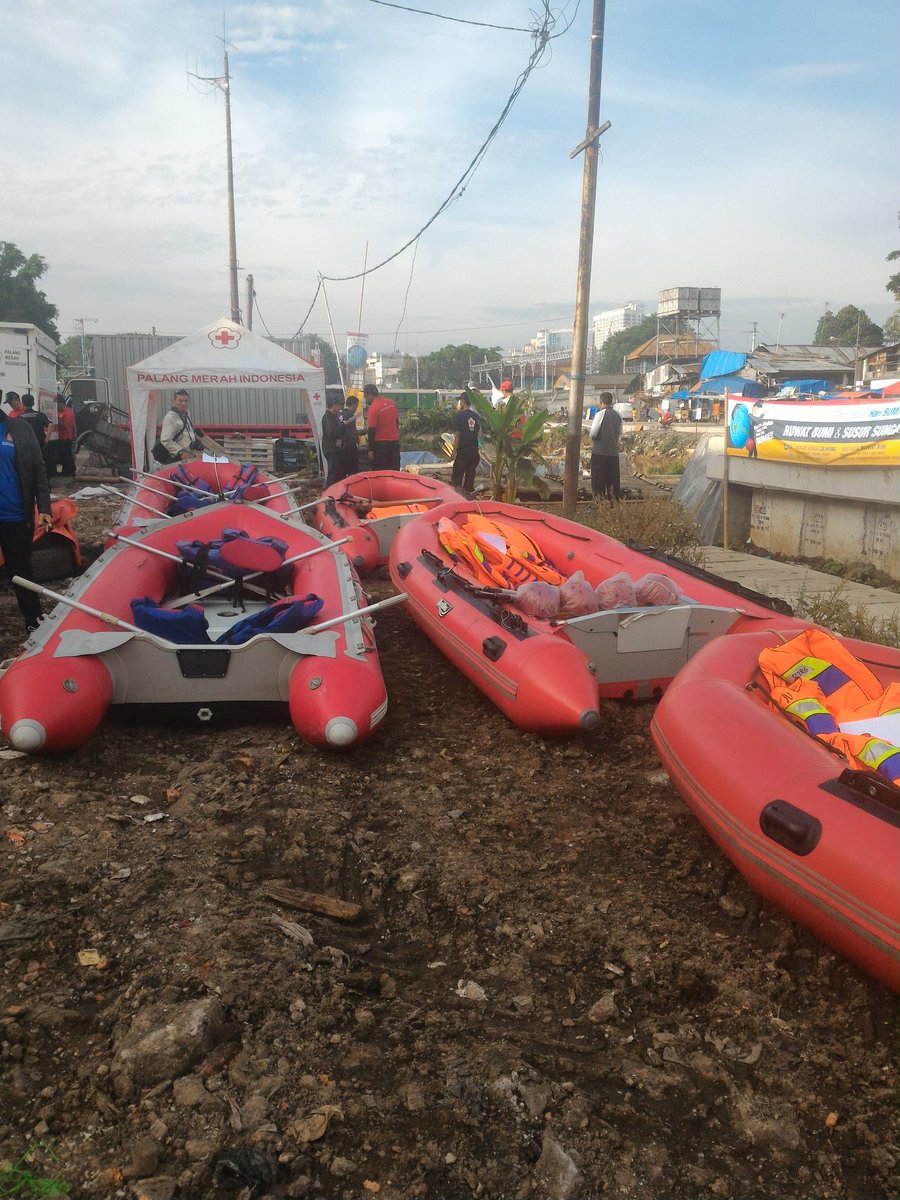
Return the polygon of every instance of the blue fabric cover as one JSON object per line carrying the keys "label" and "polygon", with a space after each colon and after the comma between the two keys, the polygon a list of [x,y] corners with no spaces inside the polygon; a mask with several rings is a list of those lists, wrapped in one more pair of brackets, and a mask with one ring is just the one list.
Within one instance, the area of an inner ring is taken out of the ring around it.
{"label": "blue fabric cover", "polygon": [[130,601],[133,623],[142,630],[179,645],[197,645],[212,644],[208,632],[208,623],[203,608],[198,605],[189,605],[179,609],[166,609],[150,598],[146,597],[141,599],[134,599]]}
{"label": "blue fabric cover", "polygon": [[719,350],[714,350],[707,354],[702,363],[700,376],[701,381],[711,377],[737,374],[745,366],[747,355],[743,353]]}
{"label": "blue fabric cover", "polygon": [[219,644],[238,645],[248,641],[258,634],[287,633],[295,632],[308,626],[323,606],[325,600],[311,593],[305,597],[289,599],[278,602],[238,622],[217,639]]}
{"label": "blue fabric cover", "polygon": [[705,379],[691,390],[691,395],[710,394],[722,394],[727,390],[732,395],[737,395],[754,398],[767,396],[767,390],[762,384],[734,375],[729,375],[720,377]]}
{"label": "blue fabric cover", "polygon": [[779,386],[779,391],[790,388],[805,393],[817,394],[821,392],[830,393],[836,389],[833,381],[822,379],[788,379],[782,381]]}

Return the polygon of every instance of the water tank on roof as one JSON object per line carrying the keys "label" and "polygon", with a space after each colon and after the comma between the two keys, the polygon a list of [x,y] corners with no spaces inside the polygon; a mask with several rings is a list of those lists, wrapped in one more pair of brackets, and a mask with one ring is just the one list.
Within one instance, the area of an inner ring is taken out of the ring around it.
{"label": "water tank on roof", "polygon": [[669,316],[682,315],[686,317],[719,317],[721,312],[721,288],[676,287],[659,291],[657,316]]}

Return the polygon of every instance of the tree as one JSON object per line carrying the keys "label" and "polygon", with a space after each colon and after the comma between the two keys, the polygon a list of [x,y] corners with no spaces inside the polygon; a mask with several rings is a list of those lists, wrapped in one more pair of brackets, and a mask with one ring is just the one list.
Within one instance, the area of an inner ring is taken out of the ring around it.
{"label": "tree", "polygon": [[318,354],[319,360],[325,371],[327,386],[340,386],[341,380],[337,357],[330,343],[318,335],[314,334],[310,336],[312,349]]}
{"label": "tree", "polygon": [[84,338],[83,343],[81,335],[71,335],[61,342],[57,354],[57,360],[61,368],[65,369],[67,375],[81,374],[84,369],[90,370],[93,364],[92,343],[90,336]]}
{"label": "tree", "polygon": [[892,344],[900,341],[900,308],[885,320],[883,329],[885,341]]}
{"label": "tree", "polygon": [[[895,300],[900,304],[900,271],[891,276],[886,285],[886,289],[893,294]],[[886,261],[891,262],[900,259],[900,249],[890,252],[886,257]],[[900,213],[897,218],[900,219]]]}
{"label": "tree", "polygon": [[847,304],[836,313],[827,310],[818,323],[813,344],[823,346],[833,343],[845,346],[879,346],[883,344],[883,329],[873,323],[865,312],[852,305]]}
{"label": "tree", "polygon": [[548,411],[540,411],[527,415],[526,400],[515,392],[503,405],[495,409],[489,400],[479,391],[466,387],[466,392],[482,423],[485,432],[489,437],[493,447],[493,460],[491,464],[492,499],[515,502],[518,486],[535,486],[544,499],[550,493],[545,481],[536,475],[536,464],[543,461],[539,450],[543,435],[543,427],[550,415]]}
{"label": "tree", "polygon": [[657,334],[657,317],[651,314],[646,317],[637,325],[613,334],[602,344],[598,366],[598,370],[603,373],[621,373],[623,360],[626,355]]}
{"label": "tree", "polygon": [[[418,383],[421,388],[464,388],[469,382],[471,365],[476,362],[480,364],[486,359],[496,359],[503,353],[499,347],[485,348],[466,343],[457,346],[450,344],[418,359]],[[415,360],[401,371],[399,377],[402,387],[415,387],[417,382]]]}
{"label": "tree", "polygon": [[58,316],[58,310],[37,287],[37,282],[47,270],[46,260],[36,253],[27,258],[12,242],[0,242],[0,321],[16,321],[34,324],[58,342],[59,336],[55,323]]}

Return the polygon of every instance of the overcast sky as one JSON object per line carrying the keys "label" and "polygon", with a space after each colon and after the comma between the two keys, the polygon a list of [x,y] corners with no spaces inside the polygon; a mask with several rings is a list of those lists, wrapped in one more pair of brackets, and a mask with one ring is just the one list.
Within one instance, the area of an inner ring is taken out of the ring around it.
{"label": "overcast sky", "polygon": [[[254,275],[259,307],[253,326],[284,338],[298,330],[315,296],[318,276],[350,276],[395,254],[435,214],[490,133],[535,45],[529,33],[440,20],[367,0],[313,0],[248,4],[168,0],[1,0],[0,87],[4,117],[0,156],[0,237],[49,261],[42,287],[58,307],[63,338],[84,318],[86,332],[190,333],[229,311],[223,95],[187,78],[222,74],[223,11],[231,65],[237,240],[243,308],[245,271]],[[807,342],[823,310],[853,302],[880,323],[893,310],[885,256],[898,246],[898,60],[900,4],[885,0],[607,0],[600,118],[613,122],[601,143],[590,312],[640,300],[654,313],[659,290],[676,286],[722,287],[722,347],[747,350],[754,321],[761,341]],[[450,341],[515,347],[543,328],[572,327],[582,187],[582,160],[567,155],[585,136],[592,0],[559,0],[554,38],[464,192],[410,249],[364,281],[325,283],[337,338],[358,327],[370,334],[372,348],[424,353]],[[429,0],[424,6],[460,19],[527,28],[540,7],[538,0]],[[330,336],[321,294],[304,330]]]}

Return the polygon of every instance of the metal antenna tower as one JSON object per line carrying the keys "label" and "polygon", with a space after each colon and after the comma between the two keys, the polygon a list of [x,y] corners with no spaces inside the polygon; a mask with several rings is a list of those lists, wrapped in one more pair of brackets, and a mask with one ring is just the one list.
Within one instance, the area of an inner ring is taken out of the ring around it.
{"label": "metal antenna tower", "polygon": [[229,44],[223,36],[224,75],[213,77],[204,77],[188,72],[189,76],[200,82],[208,84],[223,92],[225,99],[227,175],[230,305],[230,317],[236,324],[241,322],[238,288],[238,271],[236,243],[233,166],[229,63],[227,49]]}

